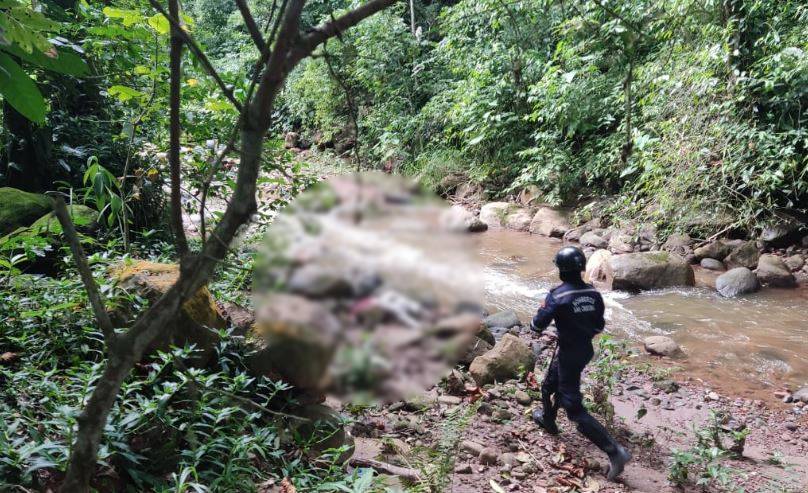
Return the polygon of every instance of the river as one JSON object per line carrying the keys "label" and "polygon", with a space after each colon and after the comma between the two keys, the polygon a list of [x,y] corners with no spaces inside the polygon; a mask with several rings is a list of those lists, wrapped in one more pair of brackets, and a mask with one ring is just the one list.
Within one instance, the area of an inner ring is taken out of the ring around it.
{"label": "river", "polygon": [[[696,267],[697,287],[670,289],[632,295],[624,292],[604,292],[607,309],[607,332],[640,344],[647,335],[668,335],[683,347],[686,357],[673,363],[685,374],[702,379],[715,388],[731,394],[759,398],[771,398],[772,390],[784,386],[795,388],[808,384],[808,289],[770,289],[739,299],[724,299],[712,289],[716,274]],[[559,240],[503,229],[496,229],[475,236],[482,265],[486,300],[492,310],[514,308],[523,320],[528,320],[545,294],[558,280],[552,261],[555,252],[563,243]]]}

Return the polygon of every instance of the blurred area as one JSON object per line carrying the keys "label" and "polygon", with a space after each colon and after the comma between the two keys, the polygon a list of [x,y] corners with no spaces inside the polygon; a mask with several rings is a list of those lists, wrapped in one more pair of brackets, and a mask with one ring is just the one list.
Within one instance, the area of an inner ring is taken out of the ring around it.
{"label": "blurred area", "polygon": [[479,228],[472,217],[448,205],[404,178],[377,173],[332,176],[303,192],[275,218],[256,261],[254,295],[256,318],[253,334],[261,348],[251,357],[250,365],[257,373],[281,379],[293,385],[299,401],[304,404],[320,403],[329,395],[351,404],[385,403],[406,399],[433,386],[463,357],[481,326],[483,292],[479,269],[468,268],[479,254],[469,232]]}

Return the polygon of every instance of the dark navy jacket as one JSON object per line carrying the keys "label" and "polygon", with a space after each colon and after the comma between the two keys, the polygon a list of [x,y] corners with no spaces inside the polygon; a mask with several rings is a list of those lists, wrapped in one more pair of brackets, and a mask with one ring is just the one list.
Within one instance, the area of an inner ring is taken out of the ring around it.
{"label": "dark navy jacket", "polygon": [[601,332],[605,328],[604,311],[604,303],[600,294],[593,286],[583,283],[569,283],[565,282],[548,292],[544,303],[532,320],[531,328],[536,331],[541,332],[554,320],[557,325],[559,348],[566,351],[579,352],[587,348],[591,349],[591,341],[593,337]]}

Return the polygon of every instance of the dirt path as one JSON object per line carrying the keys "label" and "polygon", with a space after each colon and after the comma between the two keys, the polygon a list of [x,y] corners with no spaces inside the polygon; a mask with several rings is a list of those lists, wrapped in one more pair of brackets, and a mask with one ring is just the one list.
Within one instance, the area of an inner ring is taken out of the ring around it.
{"label": "dirt path", "polygon": [[[741,458],[718,461],[717,476],[704,491],[789,492],[808,492],[808,422],[786,405],[768,407],[764,402],[720,396],[699,382],[682,378],[664,379],[669,375],[657,365],[636,364],[629,367],[616,385],[611,401],[615,409],[614,434],[632,451],[634,458],[618,482],[608,482],[605,477],[606,457],[578,433],[561,413],[559,423],[562,433],[555,437],[545,434],[532,423],[529,413],[537,403],[525,401],[525,394],[537,396],[535,385],[513,380],[464,395],[450,395],[445,386],[437,387],[421,398],[362,415],[353,429],[357,437],[357,456],[382,460],[419,470],[425,482],[439,484],[445,480],[443,491],[457,493],[491,491],[548,492],[633,492],[656,493],[702,490],[694,485],[696,466],[690,465],[690,483],[682,489],[674,488],[668,480],[674,449],[689,450],[696,444],[696,430],[711,424],[711,411],[725,414],[724,429],[737,428],[744,423],[750,429]],[[709,446],[695,449],[707,454]],[[521,338],[532,339],[532,335],[522,333]],[[725,483],[724,489],[719,485],[723,475]],[[731,441],[726,433],[725,444]]]}

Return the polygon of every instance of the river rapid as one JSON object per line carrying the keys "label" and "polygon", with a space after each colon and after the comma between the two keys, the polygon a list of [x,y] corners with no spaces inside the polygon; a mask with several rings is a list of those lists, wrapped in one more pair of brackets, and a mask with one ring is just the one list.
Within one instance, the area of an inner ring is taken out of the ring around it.
{"label": "river rapid", "polygon": [[[703,379],[708,385],[732,395],[771,399],[772,391],[784,386],[794,389],[808,384],[808,289],[765,289],[758,293],[737,299],[724,299],[713,290],[716,275],[696,266],[697,287],[646,292],[634,295],[622,292],[604,292],[607,309],[607,332],[641,345],[643,338],[650,335],[668,335],[683,347],[686,357],[669,364],[681,367],[683,374]],[[485,295],[490,310],[513,308],[524,321],[529,319],[544,296],[558,282],[552,261],[553,255],[563,244],[559,240],[503,229],[494,229],[475,237],[483,272]]]}

